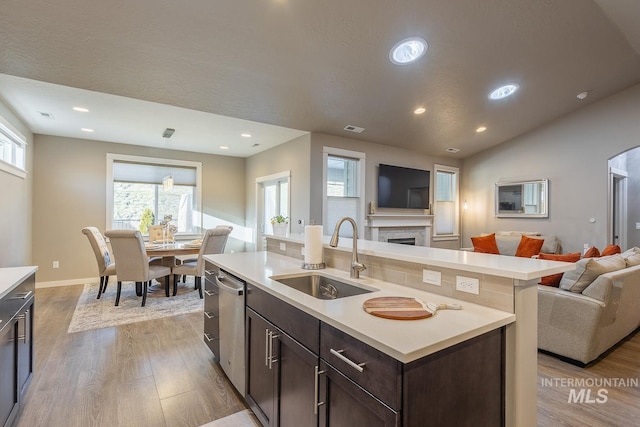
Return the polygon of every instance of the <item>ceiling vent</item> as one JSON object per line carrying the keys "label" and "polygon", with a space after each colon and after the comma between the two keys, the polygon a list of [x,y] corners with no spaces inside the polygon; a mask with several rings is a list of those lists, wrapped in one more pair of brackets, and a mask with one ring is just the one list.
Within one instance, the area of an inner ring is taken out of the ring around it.
{"label": "ceiling vent", "polygon": [[446,151],[450,153],[457,153],[461,150],[457,148],[447,148]]}
{"label": "ceiling vent", "polygon": [[344,129],[346,131],[357,133],[361,133],[365,130],[364,128],[351,125],[347,125]]}
{"label": "ceiling vent", "polygon": [[171,138],[175,131],[175,129],[170,128],[166,128],[164,132],[163,133],[163,138]]}
{"label": "ceiling vent", "polygon": [[53,114],[51,113],[38,111],[40,112],[38,112],[42,118],[51,119],[51,120],[55,120],[55,118]]}

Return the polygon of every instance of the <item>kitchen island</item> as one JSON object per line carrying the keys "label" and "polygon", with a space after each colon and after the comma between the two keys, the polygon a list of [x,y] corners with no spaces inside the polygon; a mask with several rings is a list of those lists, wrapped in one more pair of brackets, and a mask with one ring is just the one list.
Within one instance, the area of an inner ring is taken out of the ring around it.
{"label": "kitchen island", "polygon": [[[267,252],[214,255],[206,257],[208,261],[239,277],[257,289],[293,307],[324,325],[357,340],[408,367],[412,364],[460,347],[495,331],[502,331],[503,377],[502,396],[493,397],[504,402],[503,425],[536,425],[536,323],[537,297],[535,286],[538,277],[574,268],[571,264],[519,259],[428,248],[420,248],[359,240],[361,260],[370,266],[360,279],[350,280],[343,260],[348,260],[351,246],[349,239],[343,239],[337,249],[325,247],[325,259],[331,267],[320,272],[368,288],[374,292],[331,301],[319,300],[274,281],[272,277],[306,272],[301,267],[302,236],[270,237]],[[458,311],[439,311],[431,318],[413,321],[401,321],[377,318],[364,312],[362,305],[365,300],[378,296],[406,296],[439,303],[461,303],[464,309]],[[461,293],[455,290],[456,276],[478,278],[479,294]],[[423,269],[430,283],[414,279]],[[484,363],[479,354],[475,369],[482,372]],[[436,282],[433,272],[439,274]]]}
{"label": "kitchen island", "polygon": [[20,267],[0,268],[0,425],[7,426],[12,426],[23,403],[23,399],[33,374],[33,356],[34,352],[33,341],[34,299],[35,285],[35,273],[38,267],[32,266]]}

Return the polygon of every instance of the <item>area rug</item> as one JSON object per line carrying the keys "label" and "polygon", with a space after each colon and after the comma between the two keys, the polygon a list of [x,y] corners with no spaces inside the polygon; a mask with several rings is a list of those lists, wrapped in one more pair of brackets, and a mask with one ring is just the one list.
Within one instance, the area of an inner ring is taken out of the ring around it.
{"label": "area rug", "polygon": [[194,289],[193,278],[185,284],[181,282],[176,296],[166,297],[163,285],[156,284],[149,287],[145,307],[141,307],[142,298],[135,295],[135,283],[123,283],[119,306],[115,307],[116,283],[109,283],[106,292],[97,300],[98,284],[85,284],[83,291],[79,299],[67,332],[71,333],[144,321],[202,311],[203,305],[203,300],[199,298],[199,292]]}
{"label": "area rug", "polygon": [[255,421],[249,409],[233,414],[206,424],[200,427],[258,427],[261,425]]}

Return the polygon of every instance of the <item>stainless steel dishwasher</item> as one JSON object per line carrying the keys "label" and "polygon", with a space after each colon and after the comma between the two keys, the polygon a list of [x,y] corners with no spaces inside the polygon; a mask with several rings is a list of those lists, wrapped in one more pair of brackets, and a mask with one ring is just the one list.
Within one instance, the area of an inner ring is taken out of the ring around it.
{"label": "stainless steel dishwasher", "polygon": [[246,283],[240,279],[220,269],[215,277],[215,281],[219,289],[218,299],[219,303],[219,361],[222,368],[231,382],[242,396],[246,395],[245,384],[245,305]]}

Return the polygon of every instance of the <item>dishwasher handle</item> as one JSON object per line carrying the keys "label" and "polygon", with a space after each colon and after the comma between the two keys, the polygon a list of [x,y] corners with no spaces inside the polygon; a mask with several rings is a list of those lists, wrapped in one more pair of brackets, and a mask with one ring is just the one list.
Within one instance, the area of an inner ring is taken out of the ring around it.
{"label": "dishwasher handle", "polygon": [[[244,283],[230,279],[226,276],[221,274],[215,277],[215,281],[221,291],[227,292],[237,296],[241,296],[244,295]],[[228,280],[233,283],[235,287],[223,282]]]}

